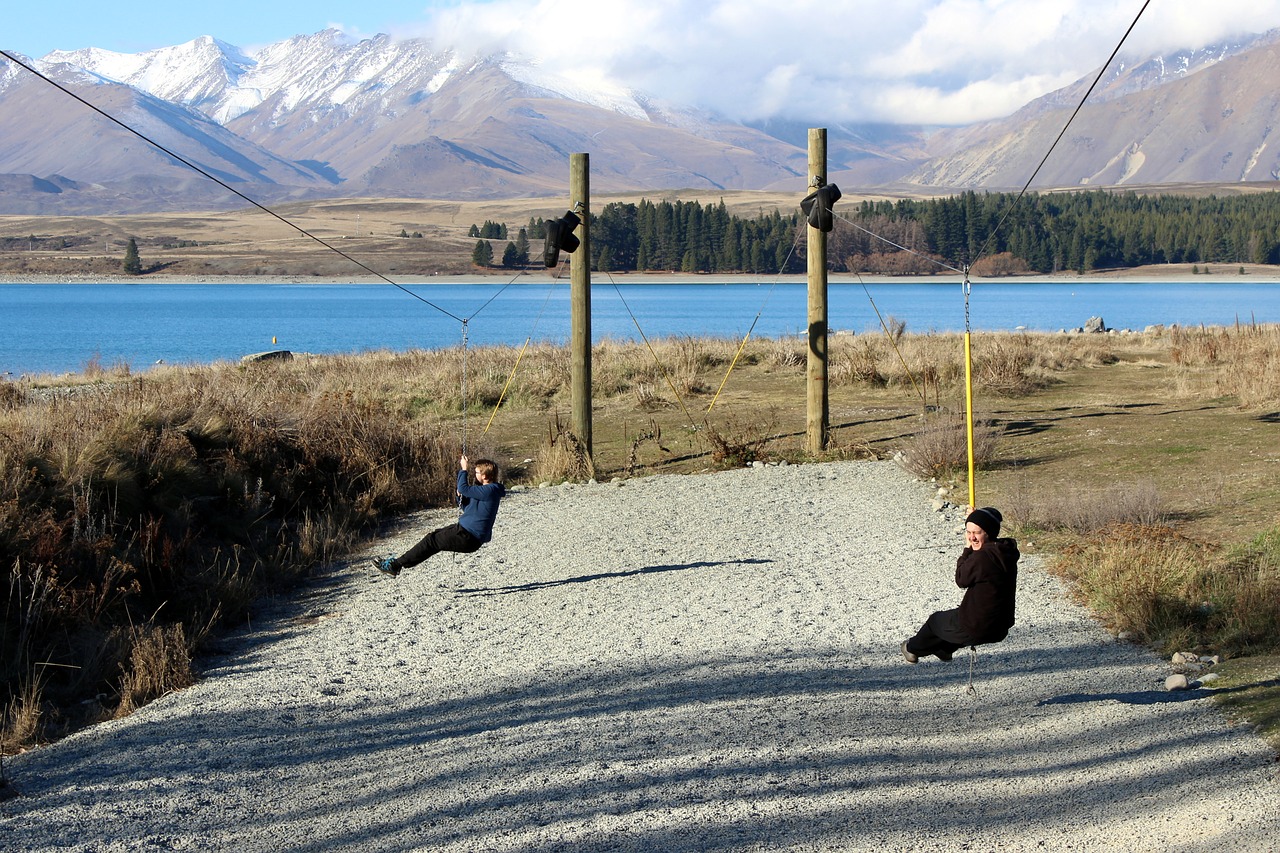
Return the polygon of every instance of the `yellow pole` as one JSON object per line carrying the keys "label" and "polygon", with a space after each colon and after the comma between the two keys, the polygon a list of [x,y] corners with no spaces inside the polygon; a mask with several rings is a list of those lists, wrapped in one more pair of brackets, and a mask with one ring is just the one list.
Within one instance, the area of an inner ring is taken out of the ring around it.
{"label": "yellow pole", "polygon": [[974,435],[973,399],[971,345],[971,334],[967,328],[964,337],[965,359],[966,411],[966,429],[968,460],[968,490],[969,506],[976,509]]}
{"label": "yellow pole", "polygon": [[966,265],[964,272],[963,286],[965,315],[964,353],[965,361],[966,415],[966,431],[968,462],[968,499],[970,508],[977,508],[976,495],[974,437],[973,392],[971,346],[971,331],[969,297],[971,288]]}

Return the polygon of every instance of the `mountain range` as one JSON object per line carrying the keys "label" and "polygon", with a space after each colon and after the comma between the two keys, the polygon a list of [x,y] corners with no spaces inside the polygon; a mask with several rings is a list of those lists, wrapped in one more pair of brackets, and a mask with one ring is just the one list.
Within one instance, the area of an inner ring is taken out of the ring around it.
{"label": "mountain range", "polygon": [[330,29],[273,44],[251,54],[211,37],[135,55],[92,49],[54,52],[38,60],[16,56],[48,80],[6,59],[0,61],[0,214],[110,214],[244,206],[234,194],[104,117],[103,112],[263,204],[318,197],[497,198],[558,195],[567,191],[569,153],[589,152],[592,193],[640,190],[806,188],[806,128],[828,127],[829,180],[862,190],[917,192],[1019,189],[1038,168],[1034,188],[1277,181],[1280,176],[1280,148],[1271,137],[1280,124],[1280,98],[1271,82],[1280,70],[1280,30],[1203,49],[1122,61],[1109,68],[1049,158],[1040,164],[1098,73],[1031,102],[1007,118],[951,128],[771,121],[749,126],[691,106],[667,103],[621,87],[571,80],[510,54],[469,58],[421,39],[395,40],[385,34],[358,41]]}

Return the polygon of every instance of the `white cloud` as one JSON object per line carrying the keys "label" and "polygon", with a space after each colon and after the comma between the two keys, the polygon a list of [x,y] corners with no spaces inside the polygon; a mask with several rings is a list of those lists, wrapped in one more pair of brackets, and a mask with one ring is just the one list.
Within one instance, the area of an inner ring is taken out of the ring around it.
{"label": "white cloud", "polygon": [[[810,120],[964,123],[1005,115],[1035,97],[1095,72],[1107,59],[1143,6],[1142,0],[928,0],[842,0],[795,0],[786,4],[760,0],[537,0],[533,3],[498,0],[486,3],[466,2],[433,9],[419,32],[440,45],[486,53],[504,49],[538,59],[544,67],[572,77],[616,81],[673,101],[710,107],[738,119],[782,117]],[[1227,37],[1280,26],[1280,0],[1151,0],[1125,48],[1140,53],[1206,45]]]}

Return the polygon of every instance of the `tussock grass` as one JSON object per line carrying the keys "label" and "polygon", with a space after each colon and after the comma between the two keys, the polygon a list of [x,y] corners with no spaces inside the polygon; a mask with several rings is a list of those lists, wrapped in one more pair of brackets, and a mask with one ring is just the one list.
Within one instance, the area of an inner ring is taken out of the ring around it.
{"label": "tussock grass", "polygon": [[1227,656],[1275,650],[1280,632],[1280,529],[1269,532],[1244,545],[1225,549],[1192,539],[1167,526],[1120,524],[1098,530],[1093,537],[1065,549],[1054,569],[1070,581],[1082,599],[1115,631],[1126,631],[1162,650],[1205,649]]}
{"label": "tussock grass", "polygon": [[1193,328],[1180,327],[1170,330],[1171,345],[1170,354],[1176,369],[1175,381],[1179,396],[1234,396],[1242,408],[1255,408],[1280,403],[1280,325],[1237,324],[1231,327]]}

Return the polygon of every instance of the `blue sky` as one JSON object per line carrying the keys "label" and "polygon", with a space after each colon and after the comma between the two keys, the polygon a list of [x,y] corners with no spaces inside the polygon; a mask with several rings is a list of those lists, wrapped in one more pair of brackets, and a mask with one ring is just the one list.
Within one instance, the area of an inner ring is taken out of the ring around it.
{"label": "blue sky", "polygon": [[431,3],[426,0],[370,0],[366,2],[315,0],[299,3],[284,3],[277,0],[214,0],[210,2],[148,2],[137,0],[125,3],[69,1],[52,4],[9,2],[0,21],[2,48],[38,58],[53,50],[73,50],[86,47],[96,47],[129,54],[183,43],[207,34],[241,47],[260,46],[336,25],[355,34],[369,35],[422,24],[430,8],[458,5],[450,2]]}
{"label": "blue sky", "polygon": [[[789,118],[958,124],[1006,115],[1034,98],[1098,71],[1147,0],[787,0],[453,0],[375,0],[287,4],[262,0],[215,0],[209,3],[135,2],[120,4],[66,0],[53,7],[32,3],[9,3],[0,21],[0,47],[38,58],[55,49],[101,48],[124,53],[142,52],[210,35],[246,50],[335,26],[357,39],[379,33],[429,37],[437,47],[469,52],[515,51],[568,75],[609,81],[678,103],[713,108],[736,119]],[[1140,54],[1197,46],[1280,27],[1280,0],[1151,0],[1125,46]]]}

